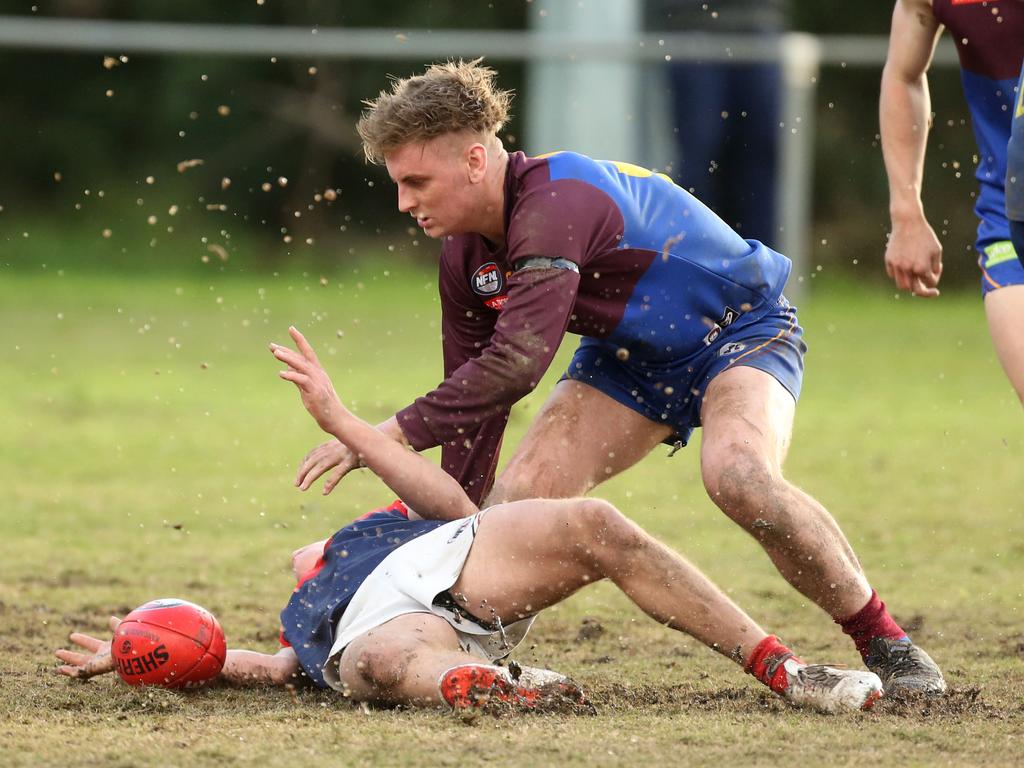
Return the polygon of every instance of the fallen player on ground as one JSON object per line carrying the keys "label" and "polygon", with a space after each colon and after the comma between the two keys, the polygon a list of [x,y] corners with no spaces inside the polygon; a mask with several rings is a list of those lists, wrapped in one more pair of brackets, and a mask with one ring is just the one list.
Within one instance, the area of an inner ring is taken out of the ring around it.
{"label": "fallen player on ground", "polygon": [[[527,710],[586,701],[578,687],[565,678],[542,669],[515,676],[518,666],[498,666],[523,638],[538,613],[590,584],[608,578],[647,615],[668,628],[687,633],[743,668],[790,703],[828,712],[867,709],[882,695],[881,681],[874,673],[805,664],[774,636],[769,635],[686,560],[645,533],[610,504],[598,499],[522,500],[479,510],[452,477],[347,411],[306,339],[294,328],[290,331],[299,351],[272,344],[273,355],[289,367],[279,375],[297,386],[304,406],[324,430],[348,446],[404,500],[351,523],[324,542],[309,545],[293,553],[293,567],[300,582],[281,615],[285,648],[273,655],[230,649],[221,677],[229,683],[289,683],[302,673],[318,686],[335,688],[359,702],[468,708],[492,701]],[[75,632],[70,640],[88,653],[58,649],[62,674],[83,679],[114,670],[108,641]]]}

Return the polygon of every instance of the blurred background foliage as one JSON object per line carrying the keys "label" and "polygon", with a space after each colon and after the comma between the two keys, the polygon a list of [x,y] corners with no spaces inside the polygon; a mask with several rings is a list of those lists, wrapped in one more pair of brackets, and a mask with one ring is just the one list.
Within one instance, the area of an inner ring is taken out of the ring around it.
{"label": "blurred background foliage", "polygon": [[[0,156],[0,265],[36,268],[41,260],[68,267],[143,270],[234,268],[270,270],[295,263],[325,270],[386,249],[430,265],[437,245],[422,241],[395,208],[393,191],[382,170],[364,164],[354,127],[361,100],[376,95],[390,74],[405,75],[420,69],[420,62],[274,59],[247,57],[85,54],[0,48]],[[837,270],[863,280],[882,280],[881,259],[888,224],[886,183],[877,134],[878,68],[828,67],[822,70],[817,99],[812,269]],[[378,0],[371,3],[318,0],[212,3],[139,0],[1,0],[0,15],[390,29],[521,29],[551,1]],[[926,209],[944,241],[947,257],[946,286],[975,286],[973,195],[974,143],[956,68],[933,69],[931,83],[935,120],[926,171]],[[892,0],[869,0],[856,4],[790,0],[791,29],[822,34],[887,34]],[[522,62],[494,60],[503,86],[522,91],[525,79]],[[526,101],[520,97],[505,139],[514,149]],[[179,164],[193,158],[204,162],[179,171]]]}

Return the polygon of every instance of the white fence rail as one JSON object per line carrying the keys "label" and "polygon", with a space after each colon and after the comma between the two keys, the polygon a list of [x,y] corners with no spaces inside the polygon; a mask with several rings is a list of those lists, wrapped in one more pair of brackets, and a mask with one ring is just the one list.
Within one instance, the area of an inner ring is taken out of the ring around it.
{"label": "white fence rail", "polygon": [[[557,24],[529,30],[394,30],[359,28],[281,27],[71,19],[0,16],[0,48],[57,50],[100,53],[315,58],[370,60],[408,59],[419,63],[451,57],[485,56],[490,60],[527,61],[531,69],[530,121],[522,145],[532,152],[567,146],[600,156],[637,160],[652,156],[639,131],[609,131],[606,115],[609,102],[629,103],[633,88],[641,87],[640,64],[671,61],[781,62],[784,74],[783,116],[779,132],[780,154],[778,185],[779,248],[794,260],[794,281],[788,289],[792,296],[800,293],[799,277],[806,273],[810,250],[814,115],[818,75],[822,66],[882,68],[888,40],[880,36],[812,35],[790,32],[775,38],[695,33],[645,34],[623,25],[569,16]],[[568,122],[544,118],[566,111],[566,83],[550,72],[565,72],[568,65],[576,75],[574,82],[590,83],[573,91],[572,115]],[[935,65],[950,66],[958,63],[952,43],[944,38],[935,55]],[[600,74],[611,63],[619,67],[611,78]]]}

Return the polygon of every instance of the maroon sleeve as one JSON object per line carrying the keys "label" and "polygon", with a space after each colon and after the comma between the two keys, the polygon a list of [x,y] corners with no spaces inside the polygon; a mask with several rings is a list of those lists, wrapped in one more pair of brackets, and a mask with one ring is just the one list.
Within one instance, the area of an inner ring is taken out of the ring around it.
{"label": "maroon sleeve", "polygon": [[549,366],[569,323],[579,281],[578,273],[569,270],[552,268],[533,268],[514,273],[508,280],[508,299],[499,315],[489,342],[476,357],[469,358],[447,376],[437,388],[397,413],[398,422],[413,448],[420,450],[457,441],[464,443],[491,419],[506,419],[511,405],[533,390]]}
{"label": "maroon sleeve", "polygon": [[[479,356],[490,341],[497,317],[494,311],[481,307],[478,299],[467,290],[467,280],[456,268],[452,258],[442,258],[439,281],[442,309],[442,333],[444,374],[447,378],[469,360]],[[474,429],[463,430],[456,439],[441,441],[441,467],[460,483],[473,503],[480,505],[493,483],[502,440],[510,409],[505,408],[493,416],[484,420]],[[427,439],[434,441],[432,433]]]}
{"label": "maroon sleeve", "polygon": [[622,215],[610,196],[588,183],[574,179],[562,179],[533,186],[521,193],[512,212],[508,230],[507,243],[510,263],[514,265],[517,259],[532,257],[563,258],[583,267],[596,255],[615,249],[620,241],[624,225]]}

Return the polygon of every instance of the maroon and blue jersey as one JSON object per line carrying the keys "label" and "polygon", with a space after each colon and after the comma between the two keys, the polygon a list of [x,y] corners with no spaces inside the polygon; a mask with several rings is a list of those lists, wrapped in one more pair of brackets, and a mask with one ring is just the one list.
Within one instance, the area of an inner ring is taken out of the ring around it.
{"label": "maroon and blue jersey", "polygon": [[613,347],[633,365],[672,367],[703,354],[723,333],[735,333],[778,311],[791,266],[789,259],[756,241],[743,239],[703,204],[665,176],[626,163],[596,160],[569,151],[538,157],[510,154],[505,181],[505,243],[498,245],[475,233],[444,238],[438,283],[441,297],[445,381],[396,415],[404,434],[417,451],[442,445],[442,467],[460,481],[476,502],[487,490],[510,407],[537,386],[567,331]]}
{"label": "maroon and blue jersey", "polygon": [[1007,148],[1015,106],[1017,80],[1024,57],[1024,2],[1020,0],[933,0],[933,14],[951,33],[959,53],[963,89],[970,110],[973,130],[979,150],[976,175],[980,188],[975,207],[979,223],[976,243],[987,289],[1023,279],[1018,275],[1003,275],[999,265],[1008,265],[1018,269],[1012,246],[1005,206],[1005,182],[1007,170]]}
{"label": "maroon and blue jersey", "polygon": [[[1006,193],[1006,210],[1008,218],[1015,222],[1024,222],[1024,60],[1022,64],[1013,113],[1011,136],[1008,146]],[[1024,262],[1024,248],[1018,248],[1018,257]]]}
{"label": "maroon and blue jersey", "polygon": [[334,640],[334,629],[357,590],[378,565],[392,552],[404,544],[446,523],[442,520],[409,520],[407,509],[399,500],[389,507],[371,512],[346,526],[333,535],[325,545],[323,554],[309,571],[301,576],[290,600],[280,615],[282,644],[292,648],[302,669],[312,682],[319,687],[328,687],[323,675],[323,667],[327,663]]}

